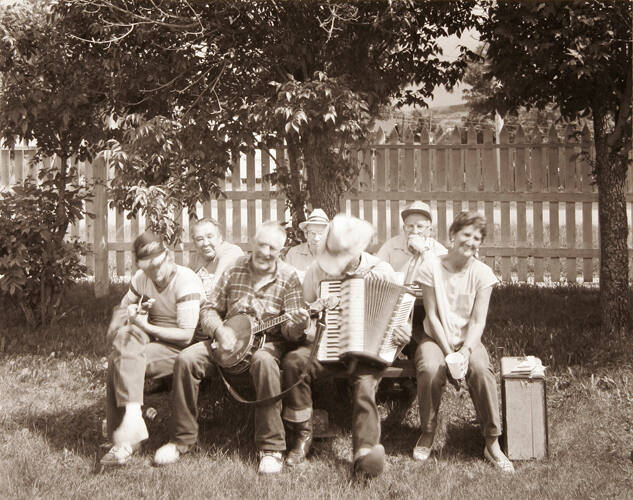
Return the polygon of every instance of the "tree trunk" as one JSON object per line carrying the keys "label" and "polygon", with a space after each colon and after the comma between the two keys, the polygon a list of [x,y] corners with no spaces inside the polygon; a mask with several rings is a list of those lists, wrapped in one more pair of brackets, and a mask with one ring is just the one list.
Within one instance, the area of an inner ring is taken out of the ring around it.
{"label": "tree trunk", "polygon": [[60,171],[57,179],[58,201],[56,219],[56,226],[55,235],[60,242],[65,236],[69,224],[68,215],[66,209],[66,193],[67,183],[68,161],[68,157],[63,157],[60,162]]}
{"label": "tree trunk", "polygon": [[628,258],[627,237],[628,233],[625,192],[627,161],[620,155],[612,153],[607,143],[607,134],[611,125],[608,115],[599,108],[594,107],[594,137],[596,153],[595,174],[598,187],[598,204],[600,239],[600,286],[602,330],[605,335],[623,337],[629,330],[631,323],[631,305],[628,278]]}
{"label": "tree trunk", "polygon": [[320,208],[325,211],[330,219],[340,212],[340,197],[342,193],[334,175],[329,175],[326,173],[327,169],[321,163],[323,159],[319,154],[318,150],[318,146],[304,149],[305,163],[307,171],[307,181],[310,198],[310,203],[313,208]]}
{"label": "tree trunk", "polygon": [[296,145],[288,144],[289,172],[290,173],[288,187],[286,191],[287,202],[289,206],[293,223],[293,227],[298,228],[298,224],[306,219],[304,211],[305,206],[306,194],[303,189],[302,182],[302,174],[301,161],[299,149]]}

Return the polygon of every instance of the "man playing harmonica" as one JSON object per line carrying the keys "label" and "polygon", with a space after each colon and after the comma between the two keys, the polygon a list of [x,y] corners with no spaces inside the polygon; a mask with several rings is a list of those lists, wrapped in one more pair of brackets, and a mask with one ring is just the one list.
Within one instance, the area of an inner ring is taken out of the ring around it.
{"label": "man playing harmonica", "polygon": [[[397,276],[389,264],[364,251],[372,239],[374,231],[370,224],[357,218],[339,214],[329,223],[323,251],[308,269],[303,284],[304,297],[307,302],[312,302],[318,298],[321,280],[340,279],[353,275],[377,278],[397,283]],[[353,441],[353,472],[358,475],[376,476],[382,472],[384,465],[384,449],[380,442],[380,419],[375,399],[375,395],[383,369],[360,361],[351,376],[353,391],[352,437]],[[323,367],[315,361],[304,381],[291,390],[284,400],[284,418],[293,425],[297,437],[294,447],[288,452],[287,465],[296,465],[304,460],[310,448],[312,437],[311,419],[312,413],[312,395],[310,382],[323,373]],[[282,362],[284,382],[284,387],[291,387],[300,377],[310,357],[310,347],[303,346],[288,354]],[[410,340],[410,332],[407,327],[394,332],[394,340],[402,346]]]}
{"label": "man playing harmonica", "polygon": [[[286,232],[277,222],[269,221],[260,225],[253,240],[252,255],[239,257],[235,264],[224,272],[209,295],[201,311],[201,326],[208,339],[183,350],[176,360],[172,385],[173,411],[172,439],[156,451],[155,463],[162,465],[174,463],[196,443],[198,435],[197,402],[200,382],[213,367],[212,353],[215,341],[223,351],[230,352],[236,347],[236,333],[223,322],[238,314],[247,314],[259,320],[266,320],[288,313],[290,320],[267,332],[265,345],[253,354],[249,370],[258,400],[276,396],[281,392],[281,378],[279,365],[285,354],[305,338],[305,330],[309,323],[309,315],[303,307],[301,284],[295,269],[279,259],[286,240]],[[255,407],[255,443],[259,453],[259,473],[272,474],[281,472],[283,463],[282,452],[286,449],[285,434],[281,411],[281,400]]]}
{"label": "man playing harmonica", "polygon": [[200,306],[205,294],[202,283],[192,270],[174,263],[160,236],[147,231],[135,239],[133,248],[138,270],[132,278],[129,289],[115,312],[107,333],[107,341],[111,343],[111,351],[108,361],[107,388],[107,431],[113,446],[101,460],[102,465],[122,465],[127,463],[142,441],[148,438],[148,433],[141,411],[145,378],[155,379],[171,375],[177,354],[191,342],[198,319]]}

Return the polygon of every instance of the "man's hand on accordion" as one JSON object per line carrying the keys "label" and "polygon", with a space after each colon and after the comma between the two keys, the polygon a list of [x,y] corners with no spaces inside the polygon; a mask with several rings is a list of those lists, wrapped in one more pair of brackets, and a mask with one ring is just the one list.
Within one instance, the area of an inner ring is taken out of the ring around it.
{"label": "man's hand on accordion", "polygon": [[411,337],[411,329],[407,326],[401,326],[394,329],[393,334],[393,340],[395,344],[400,345],[406,345],[410,341]]}

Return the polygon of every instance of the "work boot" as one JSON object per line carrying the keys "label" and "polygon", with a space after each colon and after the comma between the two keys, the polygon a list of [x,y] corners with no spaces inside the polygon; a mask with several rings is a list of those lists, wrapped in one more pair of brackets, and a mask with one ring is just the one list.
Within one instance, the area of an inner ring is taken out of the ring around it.
{"label": "work boot", "polygon": [[294,430],[295,440],[294,447],[287,453],[286,464],[291,467],[298,465],[304,461],[310,450],[313,438],[312,437],[312,423],[311,419],[305,420],[307,421],[292,424],[292,429]]}
{"label": "work boot", "polygon": [[384,448],[380,443],[370,448],[362,448],[355,453],[355,457],[353,465],[353,472],[356,477],[375,477],[381,474],[384,468],[384,461],[385,453]]}

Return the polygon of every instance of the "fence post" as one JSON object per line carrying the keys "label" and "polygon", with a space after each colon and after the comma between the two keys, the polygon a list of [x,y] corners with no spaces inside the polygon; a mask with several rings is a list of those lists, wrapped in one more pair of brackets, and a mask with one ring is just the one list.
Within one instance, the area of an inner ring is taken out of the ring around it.
{"label": "fence post", "polygon": [[94,289],[95,296],[99,298],[107,295],[109,291],[108,256],[108,230],[106,189],[107,175],[107,169],[103,158],[96,158],[93,163],[94,195],[94,207],[95,211],[93,248],[95,265],[94,266],[94,276],[95,280]]}

